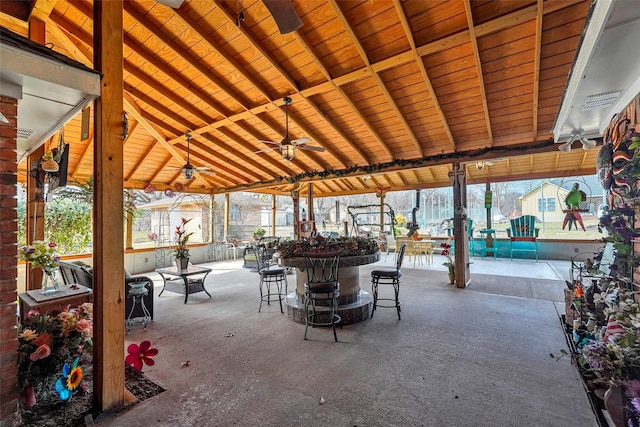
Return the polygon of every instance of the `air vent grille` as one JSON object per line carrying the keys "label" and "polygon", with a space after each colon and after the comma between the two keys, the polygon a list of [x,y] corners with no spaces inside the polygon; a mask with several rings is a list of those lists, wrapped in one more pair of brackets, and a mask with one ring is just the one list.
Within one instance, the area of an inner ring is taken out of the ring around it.
{"label": "air vent grille", "polygon": [[622,91],[619,90],[610,92],[593,95],[588,96],[582,108],[582,111],[590,111],[605,108],[612,106]]}
{"label": "air vent grille", "polygon": [[22,128],[18,128],[17,131],[17,137],[20,138],[28,139],[35,131],[35,130],[26,129]]}

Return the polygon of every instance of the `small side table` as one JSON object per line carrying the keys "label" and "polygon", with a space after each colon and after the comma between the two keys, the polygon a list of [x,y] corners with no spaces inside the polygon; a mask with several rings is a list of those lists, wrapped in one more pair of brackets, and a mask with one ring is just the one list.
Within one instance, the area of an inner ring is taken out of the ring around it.
{"label": "small side table", "polygon": [[480,244],[481,242],[480,253],[483,258],[490,252],[492,253],[494,258],[496,258],[497,252],[497,240],[493,237],[493,241],[494,243],[493,247],[487,247],[486,243],[486,239],[491,236],[496,236],[495,235],[495,229],[482,229],[478,231],[481,235]]}
{"label": "small side table", "polygon": [[78,284],[73,284],[60,287],[60,291],[51,294],[43,295],[41,290],[30,290],[24,293],[18,294],[21,322],[30,310],[35,310],[43,314],[48,313],[55,314],[65,310],[67,306],[75,307],[87,302],[93,302],[93,296],[92,289],[86,287]]}
{"label": "small side table", "polygon": [[[140,283],[129,283],[128,297],[132,298],[132,304],[131,309],[127,316],[126,323],[126,332],[131,333],[134,325],[139,322],[140,324],[146,332],[147,327],[151,320],[151,315],[145,304],[144,298],[148,293],[149,291],[146,287],[146,282],[142,282]],[[143,315],[142,317],[132,317],[134,311],[137,305],[140,305]]]}

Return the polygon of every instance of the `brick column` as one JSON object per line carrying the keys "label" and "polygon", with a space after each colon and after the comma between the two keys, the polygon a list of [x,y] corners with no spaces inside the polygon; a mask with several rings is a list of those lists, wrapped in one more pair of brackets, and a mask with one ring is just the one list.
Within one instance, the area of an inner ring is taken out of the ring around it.
{"label": "brick column", "polygon": [[9,97],[0,97],[0,111],[9,120],[9,124],[0,122],[0,220],[3,231],[0,235],[0,426],[11,426],[17,418],[17,401],[18,397],[17,382],[17,350],[18,346],[16,322],[17,300],[17,167],[16,159],[17,139],[17,100]]}

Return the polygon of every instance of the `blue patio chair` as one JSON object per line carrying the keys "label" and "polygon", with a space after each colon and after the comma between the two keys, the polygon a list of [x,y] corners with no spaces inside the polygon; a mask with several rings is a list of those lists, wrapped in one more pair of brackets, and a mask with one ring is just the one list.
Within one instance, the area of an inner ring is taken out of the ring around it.
{"label": "blue patio chair", "polygon": [[[538,252],[537,239],[540,229],[535,227],[536,217],[532,215],[524,215],[510,220],[510,229],[507,229],[507,234],[510,240],[510,259],[513,260],[513,252],[534,252],[536,261],[538,261]],[[528,242],[526,247],[516,247],[514,250],[514,242]]]}

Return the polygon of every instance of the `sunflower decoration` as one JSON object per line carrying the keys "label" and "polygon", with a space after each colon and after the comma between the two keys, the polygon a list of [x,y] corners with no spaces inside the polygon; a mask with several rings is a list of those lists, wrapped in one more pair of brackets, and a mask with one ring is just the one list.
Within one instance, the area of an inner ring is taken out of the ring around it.
{"label": "sunflower decoration", "polygon": [[83,372],[82,367],[79,366],[79,359],[77,356],[70,368],[69,363],[65,363],[62,370],[62,378],[58,378],[55,384],[55,389],[59,394],[61,400],[65,401],[69,400],[82,381],[83,377]]}

